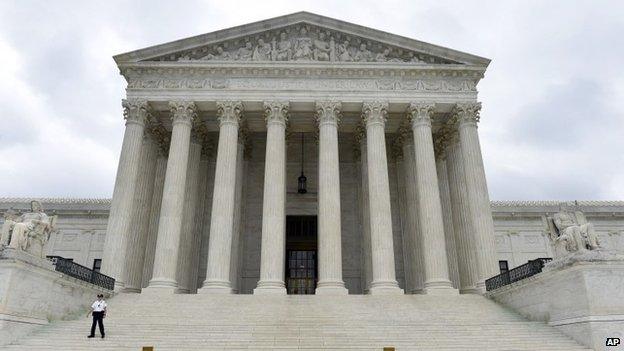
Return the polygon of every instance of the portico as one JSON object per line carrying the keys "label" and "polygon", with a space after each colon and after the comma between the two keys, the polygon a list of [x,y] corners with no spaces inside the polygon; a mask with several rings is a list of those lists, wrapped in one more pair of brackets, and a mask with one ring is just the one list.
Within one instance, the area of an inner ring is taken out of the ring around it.
{"label": "portico", "polygon": [[[475,88],[489,60],[308,13],[300,13],[123,54],[115,58],[128,83],[127,96],[123,103],[126,128],[107,232],[102,271],[117,279],[117,287],[127,291],[221,294],[225,293],[286,294],[286,216],[318,215],[315,294],[376,294],[481,292],[484,280],[496,271],[493,228],[477,130],[480,107]],[[297,194],[297,178],[302,163],[308,179],[309,193]]]}

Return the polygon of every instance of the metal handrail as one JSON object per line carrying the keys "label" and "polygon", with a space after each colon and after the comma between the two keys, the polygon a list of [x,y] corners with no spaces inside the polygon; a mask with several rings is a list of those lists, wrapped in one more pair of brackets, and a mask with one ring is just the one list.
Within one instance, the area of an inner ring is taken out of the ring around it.
{"label": "metal handrail", "polygon": [[108,290],[114,290],[115,279],[76,263],[71,260],[58,256],[47,256],[47,258],[51,260],[55,267],[55,270],[62,273],[75,278],[101,287]]}
{"label": "metal handrail", "polygon": [[488,279],[485,281],[486,291],[491,291],[537,274],[541,272],[545,264],[546,263],[552,260],[552,258],[538,258],[533,260],[529,260],[527,263]]}

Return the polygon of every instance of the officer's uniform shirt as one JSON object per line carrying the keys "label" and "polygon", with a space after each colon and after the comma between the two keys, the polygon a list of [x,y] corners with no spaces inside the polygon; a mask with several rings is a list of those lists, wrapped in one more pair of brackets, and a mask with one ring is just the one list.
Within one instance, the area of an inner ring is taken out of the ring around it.
{"label": "officer's uniform shirt", "polygon": [[103,300],[96,300],[91,306],[94,312],[102,312],[106,309],[107,305],[105,301]]}

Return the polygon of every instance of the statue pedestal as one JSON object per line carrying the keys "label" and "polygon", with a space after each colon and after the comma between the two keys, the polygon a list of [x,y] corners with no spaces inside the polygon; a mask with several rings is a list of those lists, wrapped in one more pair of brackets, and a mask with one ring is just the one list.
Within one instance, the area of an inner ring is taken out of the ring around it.
{"label": "statue pedestal", "polygon": [[531,320],[547,322],[580,343],[596,350],[603,350],[608,337],[624,338],[624,256],[596,250],[576,253],[553,261],[545,266],[544,272],[485,294],[496,301],[511,308]]}
{"label": "statue pedestal", "polygon": [[55,271],[53,264],[49,261],[15,249],[6,248],[0,249],[0,346],[5,345],[29,333],[34,329],[53,320],[67,319],[84,315],[99,292],[110,297],[110,292],[101,288]]}

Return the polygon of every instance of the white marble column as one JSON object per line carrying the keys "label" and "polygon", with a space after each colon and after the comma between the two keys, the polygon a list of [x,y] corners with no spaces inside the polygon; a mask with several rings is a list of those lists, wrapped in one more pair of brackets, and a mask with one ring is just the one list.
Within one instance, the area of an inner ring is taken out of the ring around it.
{"label": "white marble column", "polygon": [[338,126],[340,115],[341,103],[333,101],[316,101],[317,122],[319,126],[319,162],[318,227],[318,275],[319,279],[315,294],[333,294],[346,295],[349,291],[345,288],[342,276],[341,227],[340,184],[338,138]]}
{"label": "white marble column", "polygon": [[176,278],[178,285],[175,293],[189,293],[191,285],[189,272],[191,271],[191,253],[193,249],[196,210],[199,194],[198,190],[199,186],[199,170],[201,154],[201,146],[200,141],[192,134],[190,146],[187,169],[187,177],[185,187],[185,197],[183,215],[183,219],[181,229]]}
{"label": "white marble column", "polygon": [[487,185],[477,129],[477,122],[479,121],[480,103],[457,104],[454,110],[454,115],[457,120],[457,126],[465,169],[466,185],[469,201],[470,214],[474,225],[476,256],[479,267],[479,276],[476,288],[485,293],[485,280],[498,274],[498,269],[493,222]]}
{"label": "white marble column", "polygon": [[369,200],[371,245],[372,251],[372,263],[373,279],[369,290],[369,294],[402,294],[403,290],[399,288],[396,279],[390,198],[389,183],[385,136],[385,125],[387,113],[388,103],[380,101],[368,101],[363,103],[363,119],[366,124],[368,190]]}
{"label": "white marble column", "polygon": [[113,194],[102,258],[102,273],[110,276],[116,279],[115,290],[122,290],[125,286],[126,271],[125,260],[128,244],[128,239],[132,234],[132,210],[139,166],[139,162],[146,120],[149,114],[149,106],[145,100],[135,99],[122,100],[126,126]]}
{"label": "white marble column", "polygon": [[455,232],[453,224],[453,219],[449,188],[448,174],[446,164],[446,153],[444,144],[445,140],[440,140],[436,145],[438,150],[436,150],[436,172],[438,176],[438,182],[443,216],[445,239],[447,261],[448,259],[449,277],[455,290],[460,288],[455,238]]}
{"label": "white marble column", "polygon": [[172,133],[163,192],[154,262],[153,274],[148,287],[143,291],[162,291],[174,293],[178,285],[176,279],[178,257],[185,196],[186,178],[190,145],[190,138],[192,123],[196,116],[196,108],[194,103],[189,101],[171,101],[169,104],[172,116]]}
{"label": "white marble column", "polygon": [[142,278],[145,249],[149,227],[149,216],[154,186],[154,181],[158,149],[157,143],[153,136],[146,132],[141,150],[141,155],[139,163],[139,170],[135,189],[133,211],[133,216],[134,230],[131,234],[125,262],[127,272],[126,285],[124,290],[127,292],[140,292],[142,287]]}
{"label": "white marble column", "polygon": [[451,212],[453,220],[460,286],[459,288],[461,293],[478,293],[476,286],[476,281],[478,277],[478,265],[476,261],[474,250],[473,229],[470,214],[468,194],[466,188],[464,165],[461,149],[457,136],[452,133],[446,146],[447,166]]}
{"label": "white marble column", "polygon": [[406,163],[403,156],[402,145],[403,143],[401,134],[398,133],[392,146],[392,159],[394,159],[396,170],[395,174],[396,181],[395,181],[398,200],[398,206],[401,232],[402,254],[402,258],[404,273],[404,290],[408,292],[412,291],[414,284],[412,277],[414,276],[413,267],[414,267],[411,246],[411,232],[410,225],[407,214],[407,202],[406,189],[407,185],[405,181],[406,167]]}
{"label": "white marble column", "polygon": [[232,249],[230,269],[230,280],[233,293],[239,293],[240,288],[239,284],[240,270],[241,266],[240,262],[241,258],[242,242],[241,237],[244,225],[244,192],[245,172],[246,168],[245,151],[248,135],[248,133],[244,127],[239,132],[239,137],[237,147],[236,178],[235,203],[235,207],[233,219],[233,228]]}
{"label": "white marble column", "polygon": [[411,103],[408,109],[408,116],[410,120],[414,137],[414,142],[416,174],[416,184],[418,191],[418,216],[422,235],[424,275],[424,294],[439,294],[458,293],[452,286],[449,277],[444,232],[444,228],[434,153],[431,125],[431,121],[435,106],[430,103]]}
{"label": "white marble column", "polygon": [[144,288],[148,286],[152,276],[155,251],[157,238],[158,226],[160,215],[160,211],[162,203],[162,199],[167,162],[166,150],[164,150],[164,145],[159,145],[158,149],[158,153],[155,170],[153,195],[150,205],[148,231],[145,249],[142,278],[142,287]]}
{"label": "white marble column", "polygon": [[199,293],[232,293],[230,278],[230,271],[232,240],[234,229],[234,221],[236,188],[239,124],[242,116],[243,108],[241,101],[217,101],[217,116],[220,126],[213,196],[206,279]]}
{"label": "white marble column", "polygon": [[267,125],[267,132],[264,183],[262,229],[260,279],[257,286],[254,290],[254,294],[286,294],[284,281],[285,259],[285,227],[286,175],[286,154],[285,133],[288,116],[289,106],[288,102],[273,101],[264,103],[265,114]]}
{"label": "white marble column", "polygon": [[360,199],[361,221],[361,233],[362,237],[361,246],[361,255],[362,265],[361,265],[363,280],[362,291],[368,294],[372,280],[372,259],[371,254],[372,252],[370,238],[370,216],[368,190],[368,170],[367,161],[366,138],[366,130],[364,125],[360,124],[356,127],[355,137],[356,147],[359,152],[360,168]]}
{"label": "white marble column", "polygon": [[412,251],[407,255],[412,259],[411,264],[412,281],[411,288],[408,292],[414,294],[421,294],[423,291],[423,257],[420,227],[418,215],[418,191],[417,187],[415,159],[413,139],[413,133],[409,130],[405,130],[403,137],[403,156],[405,169],[406,199],[407,204],[406,208],[407,226],[410,236],[408,249]]}
{"label": "white marble column", "polygon": [[[200,281],[199,275],[200,269],[200,255],[202,244],[203,232],[206,221],[205,217],[209,217],[206,213],[207,201],[211,200],[213,196],[207,197],[206,195],[208,192],[208,160],[206,154],[210,144],[204,136],[202,143],[202,147],[199,166],[199,176],[197,192],[198,196],[196,209],[190,257],[190,268],[188,272],[190,293],[196,293],[205,279],[205,275]],[[205,266],[202,272],[206,271]]]}

